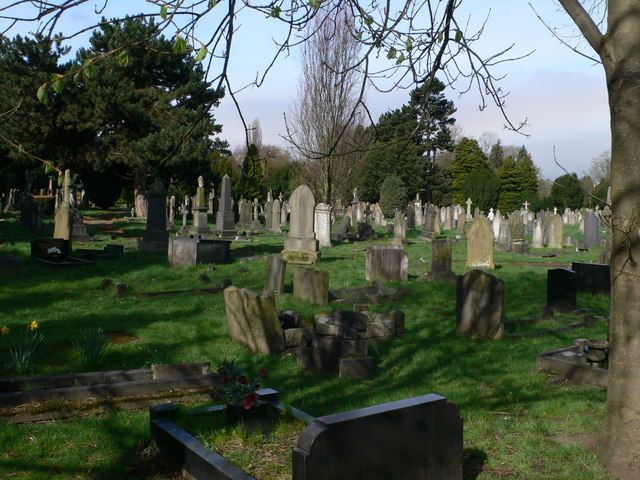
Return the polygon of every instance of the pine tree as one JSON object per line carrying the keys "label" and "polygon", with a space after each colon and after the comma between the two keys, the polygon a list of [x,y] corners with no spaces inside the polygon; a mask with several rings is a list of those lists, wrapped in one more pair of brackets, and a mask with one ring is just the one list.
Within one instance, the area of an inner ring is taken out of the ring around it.
{"label": "pine tree", "polygon": [[464,137],[458,143],[454,150],[454,159],[452,165],[452,179],[453,203],[462,204],[466,200],[464,190],[465,182],[469,173],[480,168],[489,168],[487,159],[476,140]]}
{"label": "pine tree", "polygon": [[251,144],[243,162],[242,171],[242,175],[240,181],[240,193],[242,197],[248,200],[252,200],[257,197],[260,201],[264,200],[266,187],[263,175],[262,163],[260,158],[258,149],[255,144]]}
{"label": "pine tree", "polygon": [[505,154],[500,140],[498,140],[491,148],[488,158],[489,165],[495,172],[501,166],[505,158]]}
{"label": "pine tree", "polygon": [[521,202],[527,201],[531,203],[537,195],[538,189],[538,173],[530,155],[523,146],[518,156],[517,163],[518,174],[521,194],[520,198]]}
{"label": "pine tree", "polygon": [[464,193],[467,198],[471,198],[474,205],[478,207],[481,211],[485,212],[492,208],[496,208],[498,204],[500,189],[500,180],[494,172],[488,168],[483,168],[472,171],[467,177],[464,187]]}
{"label": "pine tree", "polygon": [[584,195],[581,184],[575,173],[563,175],[555,179],[552,188],[550,197],[554,206],[560,209],[567,207],[575,210],[581,208],[584,200]]}
{"label": "pine tree", "polygon": [[501,182],[501,189],[498,204],[498,208],[503,212],[512,212],[520,208],[521,202],[521,195],[522,191],[521,180],[516,161],[513,156],[508,156],[501,165],[497,172]]}

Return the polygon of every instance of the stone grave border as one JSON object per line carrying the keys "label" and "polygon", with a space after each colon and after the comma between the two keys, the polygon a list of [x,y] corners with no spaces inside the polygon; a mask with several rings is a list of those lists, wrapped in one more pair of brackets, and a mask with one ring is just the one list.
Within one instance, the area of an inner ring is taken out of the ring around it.
{"label": "stone grave border", "polygon": [[176,399],[192,395],[209,394],[216,389],[216,375],[210,372],[210,362],[198,363],[153,365],[147,369],[140,369],[26,377],[16,377],[0,378],[0,416],[13,423],[23,423],[63,418],[96,409],[122,410],[146,407],[152,402],[161,399]]}
{"label": "stone grave border", "polygon": [[[535,332],[521,334],[511,333],[506,333],[505,338],[514,339],[521,339],[568,332],[575,329],[585,327],[592,327],[596,321],[596,317],[591,314],[590,312],[582,310],[578,310],[570,313],[583,313],[583,320],[581,321],[570,323],[564,326],[553,329],[547,329]],[[528,326],[538,324],[550,319],[544,315],[538,318],[532,318],[504,321],[505,330],[510,326]]]}
{"label": "stone grave border", "polygon": [[373,281],[370,286],[341,289],[333,290],[329,291],[329,302],[348,304],[380,304],[389,301],[394,301],[399,300],[408,294],[408,289],[401,287],[397,288],[384,286],[381,282]]}
{"label": "stone grave border", "polygon": [[[574,382],[588,384],[603,388],[607,388],[608,380],[608,370],[603,368],[589,365],[581,361],[579,356],[577,355],[580,351],[581,346],[574,346],[549,351],[538,354],[536,360],[536,369],[541,372],[550,373]],[[563,355],[566,353],[572,353],[576,355]]]}
{"label": "stone grave border", "polygon": [[[214,450],[208,449],[190,433],[176,424],[175,419],[178,409],[176,405],[170,403],[150,407],[150,429],[152,443],[156,445],[162,458],[167,458],[171,464],[181,469],[183,475],[194,480],[214,479],[219,480],[257,480]],[[308,425],[315,421],[315,417],[293,407],[285,406],[279,399],[279,392],[270,388],[265,388],[257,391],[258,398],[269,406],[282,414],[286,412],[296,418],[303,421]],[[184,414],[188,416],[195,415],[220,415],[226,413],[226,405],[215,405],[206,407],[187,410]]]}
{"label": "stone grave border", "polygon": [[200,287],[188,289],[171,290],[149,291],[136,292],[133,296],[140,297],[151,298],[158,297],[162,297],[170,295],[175,295],[195,293],[203,293],[207,294],[220,293],[224,291],[224,289],[233,284],[230,279],[225,279],[219,287]]}

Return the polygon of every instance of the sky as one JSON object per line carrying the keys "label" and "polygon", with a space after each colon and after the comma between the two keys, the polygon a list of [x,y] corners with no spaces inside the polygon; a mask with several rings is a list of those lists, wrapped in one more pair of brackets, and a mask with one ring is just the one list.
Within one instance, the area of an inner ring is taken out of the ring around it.
{"label": "sky", "polygon": [[[494,133],[504,144],[525,145],[545,178],[554,178],[565,172],[554,161],[554,146],[556,159],[564,169],[580,174],[589,168],[591,160],[610,147],[609,117],[603,68],[575,53],[555,39],[524,0],[463,0],[457,18],[473,30],[489,16],[484,32],[476,46],[481,54],[491,55],[513,44],[513,57],[531,53],[526,58],[502,64],[495,70],[498,76],[506,75],[500,82],[501,89],[508,92],[505,109],[513,123],[527,122],[524,135],[506,130],[504,118],[497,107],[490,105],[480,112],[481,99],[476,90],[460,95],[462,84],[446,90],[445,95],[455,103],[457,124],[464,135],[477,138],[485,132]],[[296,96],[300,60],[298,51],[278,61],[260,88],[247,88],[237,95],[245,120],[259,119],[263,132],[263,142],[287,147],[284,115],[292,111]],[[256,14],[240,15],[236,23],[238,28],[230,64],[230,76],[236,88],[251,82],[265,68],[274,51],[273,39],[281,33],[275,22]],[[231,99],[226,97],[214,112],[217,121],[223,125],[222,138],[228,140],[232,148],[244,142],[244,132],[240,118]],[[408,100],[408,90],[400,90],[384,94],[371,90],[367,93],[367,104],[375,119],[387,110],[398,107]],[[564,28],[563,32],[572,33],[571,22],[557,2],[537,0],[534,4],[539,14],[553,27]],[[59,24],[59,31],[69,33],[95,20],[94,6],[102,6],[101,1],[89,1],[85,7],[72,11]],[[143,10],[155,12],[158,7],[139,0],[131,0],[126,3],[113,0],[103,15],[114,16]],[[24,33],[35,28],[31,25],[15,28],[11,33]],[[76,48],[86,42],[87,36],[75,39],[70,45]],[[203,22],[202,29],[206,32],[208,25]]]}

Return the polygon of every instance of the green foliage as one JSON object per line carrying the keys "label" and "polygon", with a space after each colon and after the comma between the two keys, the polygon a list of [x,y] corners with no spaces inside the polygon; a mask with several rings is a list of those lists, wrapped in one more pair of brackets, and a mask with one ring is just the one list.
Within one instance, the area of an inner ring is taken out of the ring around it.
{"label": "green foliage", "polygon": [[262,164],[256,144],[251,144],[243,162],[242,173],[239,184],[240,195],[247,200],[252,200],[257,197],[259,201],[263,201],[266,195],[266,185],[264,179]]}
{"label": "green foliage", "polygon": [[288,198],[293,190],[294,187],[292,183],[297,173],[299,166],[293,163],[288,163],[273,170],[267,179],[267,188],[271,190],[277,198],[279,193],[281,193]]}
{"label": "green foliage", "polygon": [[596,198],[592,198],[593,206],[594,208],[597,204],[601,209],[606,205],[607,197],[607,192],[610,185],[609,180],[603,180],[596,185],[593,190],[592,196]]}
{"label": "green foliage", "polygon": [[101,209],[106,210],[112,207],[118,200],[122,194],[123,186],[123,180],[113,175],[106,172],[94,172],[86,172],[81,175],[83,187],[88,200],[94,203]]}
{"label": "green foliage", "polygon": [[466,178],[464,186],[464,196],[471,199],[476,207],[480,208],[481,211],[486,212],[491,208],[497,207],[500,193],[500,180],[494,172],[488,168],[481,168],[471,172]]}
{"label": "green foliage", "polygon": [[452,204],[452,175],[450,169],[439,167],[436,163],[431,163],[426,171],[425,180],[426,200],[436,205],[448,205]]}
{"label": "green foliage", "polygon": [[501,166],[505,158],[505,154],[500,140],[498,140],[491,148],[488,158],[488,162],[490,167],[495,171]]}
{"label": "green foliage", "polygon": [[521,208],[521,184],[518,170],[518,166],[513,156],[508,156],[504,161],[498,171],[498,176],[501,182],[501,188],[498,207],[502,212],[512,212]]}
{"label": "green foliage", "polygon": [[101,327],[81,330],[79,339],[72,342],[72,344],[78,353],[80,364],[83,368],[92,368],[98,365],[104,349],[108,342],[108,338],[104,333]]}
{"label": "green foliage", "polygon": [[522,147],[518,155],[517,162],[518,178],[521,194],[521,198],[522,202],[527,201],[531,203],[533,198],[537,196],[538,188],[538,173],[531,157],[524,147]]}
{"label": "green foliage", "polygon": [[361,200],[375,203],[380,197],[383,182],[390,176],[394,176],[400,178],[406,191],[405,195],[412,197],[419,191],[421,183],[421,175],[425,158],[419,155],[419,148],[409,142],[398,140],[387,144],[377,141],[370,150],[366,153],[360,175],[360,183],[358,189]]}
{"label": "green foliage", "polygon": [[454,150],[454,159],[452,165],[452,177],[453,203],[459,204],[463,204],[466,199],[464,191],[464,187],[467,177],[470,172],[483,168],[488,168],[488,163],[486,157],[475,139],[464,137],[458,142]]}
{"label": "green foliage", "polygon": [[581,184],[576,174],[572,173],[563,175],[555,179],[552,187],[550,196],[552,204],[560,209],[569,208],[573,209],[573,210],[581,208],[584,200],[584,196]]}
{"label": "green foliage", "polygon": [[9,349],[8,355],[9,359],[7,363],[7,368],[15,371],[19,376],[27,373],[35,350],[42,341],[44,337],[38,330],[39,326],[37,322],[33,320],[26,328],[22,327],[16,332],[10,332],[6,325],[2,330],[2,334],[10,336],[11,347]]}
{"label": "green foliage", "polygon": [[383,214],[388,218],[392,218],[396,209],[403,210],[406,206],[408,197],[407,194],[407,190],[402,180],[398,176],[390,175],[383,182],[380,188],[379,203]]}

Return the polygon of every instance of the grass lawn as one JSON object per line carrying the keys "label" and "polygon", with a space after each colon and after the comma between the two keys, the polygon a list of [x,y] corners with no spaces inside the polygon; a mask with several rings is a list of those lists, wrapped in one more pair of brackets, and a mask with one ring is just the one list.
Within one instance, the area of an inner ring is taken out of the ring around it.
{"label": "grass lawn", "polygon": [[[593,328],[583,328],[567,333],[498,341],[463,339],[455,334],[455,290],[452,285],[422,280],[422,274],[428,271],[432,248],[411,235],[406,250],[409,256],[409,295],[397,302],[371,308],[382,313],[397,307],[406,313],[406,336],[369,347],[380,368],[372,380],[344,380],[302,371],[291,354],[267,356],[252,353],[228,337],[222,294],[198,293],[153,297],[139,296],[141,292],[220,285],[228,277],[236,286],[259,290],[264,286],[266,255],[280,253],[284,237],[256,236],[251,244],[232,244],[233,263],[226,265],[169,268],[164,255],[136,253],[136,237],[141,236],[144,224],[122,222],[88,229],[97,239],[80,247],[100,248],[108,242],[126,245],[123,258],[96,261],[94,266],[56,270],[29,259],[29,241],[32,237],[12,217],[0,224],[0,255],[20,255],[22,264],[0,273],[0,326],[7,326],[12,333],[0,337],[0,369],[5,365],[11,334],[36,319],[45,338],[33,357],[32,374],[80,372],[80,362],[70,342],[78,338],[82,329],[99,326],[123,341],[109,342],[99,369],[141,368],[152,363],[211,361],[213,366],[223,359],[233,359],[253,372],[264,366],[271,372],[267,385],[280,391],[284,401],[317,416],[433,392],[443,395],[460,407],[464,422],[465,479],[608,479],[592,453],[581,446],[557,443],[552,437],[596,433],[602,419],[606,392],[596,388],[560,383],[534,371],[535,355],[540,352],[571,345],[576,337],[605,337],[609,326],[601,318]],[[0,479],[106,479],[167,478],[157,468],[149,441],[148,412],[138,411],[97,415],[47,423],[15,426],[0,420]],[[539,316],[546,299],[546,271],[552,265],[567,266],[573,261],[597,261],[599,249],[581,254],[567,248],[552,258],[542,258],[545,248],[524,256],[495,250],[496,274],[506,282],[506,321]],[[365,253],[368,245],[389,243],[381,232],[379,240],[325,248],[316,267],[329,272],[331,289],[365,285]],[[296,309],[309,323],[315,313],[332,309],[311,306],[286,294],[276,298],[278,309]],[[608,317],[609,298],[580,295],[578,306],[593,310],[595,315]],[[462,241],[453,247],[453,270],[459,274],[465,273],[466,243]],[[98,287],[104,277],[129,284],[129,294],[117,299],[113,288],[104,291]],[[506,332],[525,333],[548,327],[532,326]],[[296,438],[285,429],[280,437],[287,443]],[[578,236],[577,228],[565,228],[565,235]],[[287,289],[291,291],[292,268],[287,271]],[[208,285],[199,277],[205,272],[211,280]],[[14,374],[6,369],[0,375]],[[90,216],[105,212],[86,212]]]}

